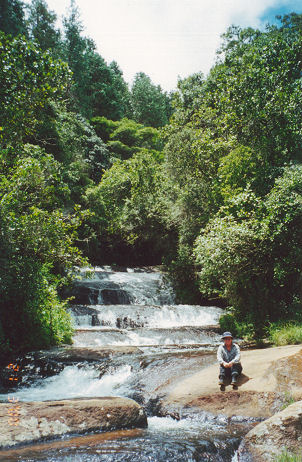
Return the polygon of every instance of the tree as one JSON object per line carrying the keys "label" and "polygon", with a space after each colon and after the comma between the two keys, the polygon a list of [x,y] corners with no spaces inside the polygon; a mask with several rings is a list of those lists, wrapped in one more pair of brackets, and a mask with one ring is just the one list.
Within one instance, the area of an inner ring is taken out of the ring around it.
{"label": "tree", "polygon": [[282,176],[277,179],[274,186],[263,202],[250,191],[246,191],[231,199],[228,207],[224,207],[207,225],[196,240],[194,253],[198,265],[201,290],[210,295],[217,294],[227,299],[239,320],[253,323],[256,333],[261,336],[270,321],[301,317],[302,298],[301,294],[302,272],[302,256],[301,252],[302,234],[302,166],[286,167]]}
{"label": "tree", "polygon": [[73,104],[72,108],[77,110],[83,115],[88,118],[95,116],[104,116],[110,119],[115,120],[122,118],[129,113],[129,91],[127,86],[123,79],[121,71],[115,62],[108,65],[101,55],[97,53],[95,43],[90,39],[82,36],[83,28],[80,18],[79,12],[74,1],[72,1],[68,17],[63,20],[65,39],[64,43],[65,51],[65,57],[73,74],[74,83],[73,88]]}
{"label": "tree", "polygon": [[168,96],[164,93],[159,85],[157,86],[152,83],[150,77],[141,72],[141,73],[136,74],[131,91],[131,101],[133,117],[136,122],[149,126],[155,127],[155,128],[163,126],[168,123],[168,119],[170,114],[169,104],[170,105]]}
{"label": "tree", "polygon": [[171,245],[172,230],[167,227],[164,218],[164,212],[166,205],[164,201],[164,194],[161,188],[163,184],[162,178],[162,153],[144,149],[124,161],[117,160],[110,169],[106,171],[99,185],[88,189],[86,195],[88,205],[93,214],[90,221],[90,225],[98,242],[92,243],[94,259],[98,258],[105,262],[108,257],[118,263],[123,264],[136,263],[155,264],[159,262],[162,255]]}
{"label": "tree", "polygon": [[30,38],[37,42],[41,51],[51,50],[55,56],[60,56],[62,53],[60,37],[60,31],[56,29],[55,25],[57,18],[56,14],[52,11],[49,11],[45,0],[32,0],[32,1],[28,8],[29,12],[27,23],[28,25]]}
{"label": "tree", "polygon": [[24,3],[19,0],[0,0],[0,31],[2,31],[6,34],[9,34],[13,36],[22,35],[27,35],[27,31],[24,13]]}
{"label": "tree", "polygon": [[62,276],[74,265],[83,263],[80,253],[74,244],[76,237],[76,229],[81,221],[79,213],[67,214],[62,208],[69,191],[63,180],[59,163],[37,146],[26,145],[19,153],[19,157],[15,164],[10,166],[7,160],[8,154],[4,151],[0,154],[0,259],[1,263],[0,274],[1,283],[0,290],[0,323],[5,337],[1,339],[0,355],[11,350],[42,348],[64,341],[71,341],[71,329],[70,320],[65,311],[65,303],[61,302],[57,294],[58,287],[62,282]]}
{"label": "tree", "polygon": [[10,39],[2,33],[0,37],[0,57],[2,65],[0,69],[0,107],[1,119],[0,146],[5,147],[10,144],[20,143],[29,135],[33,133],[43,110],[47,105],[51,98],[56,98],[59,102],[65,96],[70,80],[70,73],[66,64],[53,59],[49,52],[42,53],[34,44],[21,37]]}

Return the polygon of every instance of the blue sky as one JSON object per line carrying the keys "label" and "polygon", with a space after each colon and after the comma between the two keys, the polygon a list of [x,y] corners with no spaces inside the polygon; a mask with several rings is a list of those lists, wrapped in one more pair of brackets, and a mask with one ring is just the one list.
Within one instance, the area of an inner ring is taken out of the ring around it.
{"label": "blue sky", "polygon": [[[149,75],[155,84],[159,84],[168,91],[176,87],[178,77],[183,78],[195,72],[201,71],[206,75],[215,61],[215,53],[220,43],[220,37],[231,24],[263,28],[267,22],[275,22],[275,14],[286,14],[292,12],[302,13],[302,0],[161,0],[76,0],[85,28],[85,34],[94,40],[101,55],[109,62],[113,60],[118,61],[127,82],[131,83],[135,74],[142,71]],[[65,13],[71,0],[47,0],[50,9],[55,11],[60,19]]]}
{"label": "blue sky", "polygon": [[291,12],[302,13],[302,0],[290,0],[286,1],[276,1],[272,7],[267,8],[263,14],[260,19],[265,23],[268,22],[273,23],[271,22],[276,22],[275,18],[277,15],[281,15],[288,14]]}

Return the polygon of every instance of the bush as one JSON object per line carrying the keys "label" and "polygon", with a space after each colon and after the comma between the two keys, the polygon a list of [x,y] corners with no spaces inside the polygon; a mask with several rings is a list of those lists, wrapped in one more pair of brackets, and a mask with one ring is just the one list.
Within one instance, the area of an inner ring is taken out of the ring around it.
{"label": "bush", "polygon": [[279,346],[293,344],[298,344],[302,343],[302,325],[293,322],[289,322],[285,324],[271,324],[269,331],[269,335],[270,339],[275,345]]}
{"label": "bush", "polygon": [[96,133],[105,143],[110,140],[109,139],[111,134],[116,128],[118,124],[115,122],[104,117],[99,116],[93,117],[90,121],[91,125],[93,126]]}
{"label": "bush", "polygon": [[219,320],[220,327],[223,332],[228,331],[230,331],[235,337],[242,338],[244,337],[248,339],[254,337],[254,331],[253,324],[251,323],[245,323],[238,321],[232,313],[226,313],[221,316]]}

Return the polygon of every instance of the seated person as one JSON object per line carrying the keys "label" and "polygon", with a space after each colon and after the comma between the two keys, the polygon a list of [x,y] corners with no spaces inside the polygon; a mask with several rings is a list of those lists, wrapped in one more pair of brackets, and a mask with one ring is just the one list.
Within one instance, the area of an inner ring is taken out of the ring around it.
{"label": "seated person", "polygon": [[242,371],[242,367],[240,361],[240,350],[239,346],[235,343],[233,343],[233,337],[230,332],[226,332],[221,336],[224,343],[219,346],[217,354],[217,358],[220,365],[219,379],[219,383],[221,391],[225,391],[225,384],[226,378],[231,378],[231,383],[234,389],[238,388],[237,384],[238,378]]}

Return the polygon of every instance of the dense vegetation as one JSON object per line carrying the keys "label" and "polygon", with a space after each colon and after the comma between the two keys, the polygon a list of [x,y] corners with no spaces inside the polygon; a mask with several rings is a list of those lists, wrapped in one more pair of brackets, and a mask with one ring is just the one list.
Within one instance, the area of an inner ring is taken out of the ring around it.
{"label": "dense vegetation", "polygon": [[174,282],[180,301],[219,300],[229,307],[229,313],[221,320],[224,327],[261,336],[278,320],[301,322],[302,222],[302,15],[293,14],[280,18],[279,26],[268,26],[265,31],[232,27],[225,33],[216,64],[206,78],[200,72],[180,81],[173,95],[166,94],[142,72],[137,74],[130,89],[116,63],[107,63],[97,51],[92,40],[83,36],[83,28],[74,1],[63,23],[63,31],[56,29],[56,14],[48,10],[45,0],[33,0],[27,9],[20,0],[0,0],[0,217],[0,350],[3,355],[12,350],[38,348],[71,339],[71,329],[60,294],[63,286],[70,280],[73,268],[89,261],[93,264],[164,264]]}

